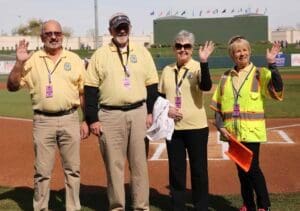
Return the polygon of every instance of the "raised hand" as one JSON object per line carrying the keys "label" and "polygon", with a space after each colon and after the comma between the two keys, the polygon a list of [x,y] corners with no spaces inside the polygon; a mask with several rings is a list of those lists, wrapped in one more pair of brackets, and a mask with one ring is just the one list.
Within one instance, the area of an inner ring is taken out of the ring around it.
{"label": "raised hand", "polygon": [[33,52],[29,53],[28,52],[28,47],[29,43],[28,42],[27,43],[24,39],[19,41],[19,45],[17,45],[16,52],[16,58],[17,62],[23,63],[28,60],[31,56]]}
{"label": "raised hand", "polygon": [[215,44],[211,41],[206,41],[204,45],[205,46],[200,46],[199,49],[199,57],[201,62],[207,62],[208,57],[211,55],[214,50],[215,46]]}
{"label": "raised hand", "polygon": [[280,52],[281,48],[280,42],[278,40],[277,42],[275,41],[272,46],[271,50],[269,50],[269,47],[266,51],[266,58],[268,63],[271,64],[269,63],[274,63],[276,62],[276,58],[275,58],[278,53]]}

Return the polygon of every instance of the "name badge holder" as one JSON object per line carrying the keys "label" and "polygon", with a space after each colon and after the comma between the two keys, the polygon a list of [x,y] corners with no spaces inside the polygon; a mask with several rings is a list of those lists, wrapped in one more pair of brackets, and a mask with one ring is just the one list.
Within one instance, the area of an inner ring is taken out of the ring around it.
{"label": "name badge holder", "polygon": [[181,90],[180,88],[183,82],[183,81],[187,74],[188,70],[189,69],[185,69],[185,71],[181,79],[178,84],[178,72],[175,68],[175,81],[176,91],[175,89],[176,95],[174,100],[176,108],[180,108],[182,107],[182,103]]}
{"label": "name badge holder", "polygon": [[45,94],[46,98],[52,98],[53,96],[53,88],[51,76],[54,72],[58,66],[61,61],[61,59],[57,62],[52,71],[51,72],[46,61],[45,57],[43,57],[44,62],[46,66],[48,74],[48,85],[46,85],[45,90]]}

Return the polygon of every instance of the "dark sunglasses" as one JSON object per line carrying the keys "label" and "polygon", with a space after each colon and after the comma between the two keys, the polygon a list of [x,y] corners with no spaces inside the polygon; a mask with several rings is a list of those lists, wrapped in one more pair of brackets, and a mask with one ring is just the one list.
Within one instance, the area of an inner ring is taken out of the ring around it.
{"label": "dark sunglasses", "polygon": [[189,50],[192,49],[192,45],[188,43],[187,44],[183,44],[183,45],[179,43],[176,43],[175,46],[176,51],[177,50],[181,50],[183,47],[185,50]]}
{"label": "dark sunglasses", "polygon": [[126,32],[130,31],[129,30],[129,25],[127,24],[121,24],[115,29],[118,33],[119,32],[123,30]]}
{"label": "dark sunglasses", "polygon": [[48,32],[44,32],[43,35],[49,37],[55,36],[56,37],[61,37],[62,36],[62,32],[56,31],[50,31]]}
{"label": "dark sunglasses", "polygon": [[234,37],[229,41],[229,45],[233,43],[238,40],[244,39],[245,41],[245,37],[241,36],[239,36],[239,35]]}

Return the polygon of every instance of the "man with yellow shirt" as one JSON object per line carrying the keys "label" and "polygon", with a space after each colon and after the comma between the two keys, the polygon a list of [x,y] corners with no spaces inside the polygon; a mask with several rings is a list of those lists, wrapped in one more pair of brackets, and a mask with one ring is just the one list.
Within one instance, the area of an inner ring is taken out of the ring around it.
{"label": "man with yellow shirt", "polygon": [[88,128],[85,122],[80,125],[77,109],[80,105],[83,111],[83,88],[85,69],[82,60],[75,54],[62,48],[63,35],[61,26],[56,20],[50,20],[43,23],[41,31],[41,38],[45,48],[34,53],[28,53],[28,47],[29,43],[24,40],[20,41],[16,51],[16,62],[8,78],[7,87],[9,91],[16,91],[25,86],[29,89],[31,97],[34,114],[33,121],[33,136],[35,159],[34,170],[35,168],[34,181],[34,195],[33,204],[34,210],[48,210],[48,203],[50,195],[50,181],[55,159],[56,146],[60,152],[65,177],[66,197],[66,209],[71,211],[80,210],[79,190],[80,186],[80,139],[88,137]]}
{"label": "man with yellow shirt", "polygon": [[166,66],[163,70],[158,87],[160,95],[166,98],[174,106],[170,106],[169,113],[169,117],[174,119],[175,123],[175,129],[171,139],[166,141],[167,147],[169,166],[169,178],[172,210],[177,211],[182,211],[186,210],[185,203],[186,181],[186,154],[188,154],[190,166],[192,190],[192,194],[194,210],[201,211],[208,211],[208,180],[207,157],[207,148],[209,128],[208,128],[206,112],[204,106],[203,95],[204,91],[210,91],[212,84],[207,61],[214,49],[214,43],[210,41],[206,42],[204,46],[200,46],[199,51],[199,55],[200,63],[192,58],[193,48],[195,41],[193,33],[183,30],[175,36],[173,44],[173,50],[176,58],[176,62]]}
{"label": "man with yellow shirt", "polygon": [[[126,158],[128,159],[130,173],[132,204],[133,210],[149,210],[149,188],[147,162],[144,138],[146,133],[146,128],[152,124],[152,109],[157,96],[157,91],[158,75],[151,55],[146,48],[129,41],[129,36],[131,29],[131,25],[128,16],[123,13],[116,13],[110,18],[109,25],[109,30],[113,38],[109,44],[98,49],[91,58],[88,68],[85,84],[86,114],[86,119],[90,127],[91,132],[99,137],[100,147],[106,168],[108,188],[109,210],[125,210],[124,170]],[[101,107],[98,112],[98,105]]]}

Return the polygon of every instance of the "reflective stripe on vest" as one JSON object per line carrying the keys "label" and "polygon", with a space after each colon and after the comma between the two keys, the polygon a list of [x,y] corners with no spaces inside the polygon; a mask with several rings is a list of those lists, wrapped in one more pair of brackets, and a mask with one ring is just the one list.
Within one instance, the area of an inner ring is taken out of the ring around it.
{"label": "reflective stripe on vest", "polygon": [[[254,113],[240,112],[240,117],[239,115],[238,119],[243,120],[260,120],[265,118],[264,113]],[[224,121],[225,120],[233,119],[232,114],[234,113],[232,112],[227,112],[223,114]]]}
{"label": "reflective stripe on vest", "polygon": [[259,91],[260,81],[260,68],[256,68],[256,71],[254,76],[253,77],[251,89],[251,92],[257,92]]}

